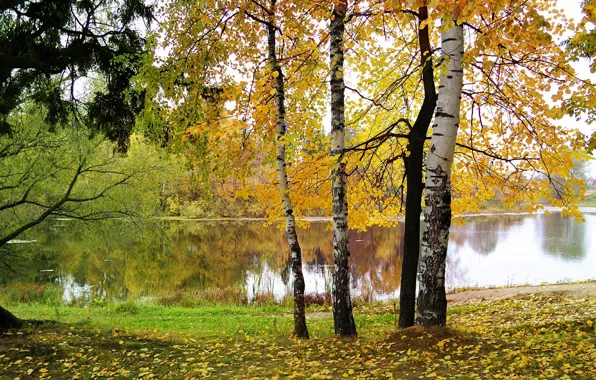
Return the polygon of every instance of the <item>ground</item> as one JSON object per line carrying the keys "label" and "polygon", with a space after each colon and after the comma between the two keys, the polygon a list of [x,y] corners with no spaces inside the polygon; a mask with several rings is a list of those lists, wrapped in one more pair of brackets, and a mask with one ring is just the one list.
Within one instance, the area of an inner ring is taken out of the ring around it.
{"label": "ground", "polygon": [[455,293],[447,295],[448,303],[452,305],[462,304],[476,302],[489,301],[506,298],[512,298],[533,295],[555,294],[560,293],[570,298],[577,298],[596,297],[596,282],[583,282],[581,283],[555,284],[553,285],[531,286],[507,287],[488,289],[475,289],[467,291],[458,291]]}
{"label": "ground", "polygon": [[42,305],[23,305],[10,308],[24,318],[57,319],[60,323],[32,326],[0,337],[0,379],[55,378],[256,378],[301,378],[498,379],[524,378],[581,379],[596,378],[596,310],[595,283],[535,288],[496,289],[452,294],[448,317],[448,329],[424,329],[420,327],[396,331],[396,305],[392,303],[361,304],[355,311],[360,337],[356,339],[339,339],[332,336],[332,319],[328,316],[307,319],[313,340],[301,341],[291,337],[292,318],[285,307],[250,307],[174,308],[126,304],[97,307],[50,307]]}

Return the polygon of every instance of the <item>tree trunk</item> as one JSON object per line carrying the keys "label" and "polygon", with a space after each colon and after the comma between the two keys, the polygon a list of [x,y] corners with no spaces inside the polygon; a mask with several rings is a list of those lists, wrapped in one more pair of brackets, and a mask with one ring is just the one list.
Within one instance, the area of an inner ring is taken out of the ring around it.
{"label": "tree trunk", "polygon": [[[301,247],[300,247],[296,231],[296,225],[289,189],[286,165],[285,140],[287,126],[285,120],[285,98],[284,77],[276,56],[276,30],[272,23],[267,23],[268,37],[268,58],[273,76],[277,75],[275,84],[276,92],[276,118],[277,134],[276,138],[277,152],[277,169],[282,203],[284,211],[286,226],[286,235],[291,254],[292,271],[293,275],[294,309],[294,333],[297,337],[308,339],[309,335],[306,323],[305,314],[305,304],[304,297],[305,285],[302,267]],[[276,2],[272,1],[272,10]]]}
{"label": "tree trunk", "polygon": [[345,118],[344,99],[345,86],[343,78],[344,68],[343,38],[347,5],[347,0],[338,0],[335,4],[330,25],[330,61],[331,69],[330,73],[331,101],[331,155],[338,158],[332,173],[332,197],[334,265],[332,294],[333,298],[333,310],[335,333],[341,336],[348,337],[357,335],[352,310],[350,291],[348,216],[347,204],[346,171],[346,165],[344,161]]}
{"label": "tree trunk", "polygon": [[424,217],[425,223],[420,260],[420,268],[417,323],[426,326],[445,326],[447,306],[445,291],[445,266],[451,220],[451,188],[450,177],[459,122],[463,77],[462,61],[464,50],[463,27],[457,23],[441,35],[442,51],[448,60],[447,73],[441,78],[431,145],[427,160],[427,173],[425,191],[425,208]]}
{"label": "tree trunk", "polygon": [[16,317],[11,313],[7,310],[0,306],[0,331],[5,331],[11,328],[17,328],[22,326],[22,321]]}
{"label": "tree trunk", "polygon": [[[407,183],[404,243],[404,254],[402,264],[400,295],[399,328],[413,327],[415,318],[416,284],[420,247],[420,222],[422,194],[424,186],[422,176],[424,148],[427,133],[436,107],[437,97],[434,81],[434,74],[428,25],[423,28],[419,30],[418,36],[421,53],[421,63],[423,67],[422,77],[424,86],[424,100],[409,137],[408,148],[410,154],[405,163],[406,167]],[[420,7],[419,12],[419,24],[428,19],[427,7]]]}

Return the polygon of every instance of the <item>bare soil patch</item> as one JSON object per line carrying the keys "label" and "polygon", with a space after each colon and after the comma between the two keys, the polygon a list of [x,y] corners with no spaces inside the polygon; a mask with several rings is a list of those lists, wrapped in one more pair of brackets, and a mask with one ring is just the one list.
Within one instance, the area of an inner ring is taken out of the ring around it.
{"label": "bare soil patch", "polygon": [[588,282],[584,283],[564,284],[535,286],[512,287],[506,288],[484,289],[465,291],[447,295],[448,305],[457,305],[471,303],[476,303],[501,299],[525,297],[533,295],[560,294],[573,298],[583,298],[596,296],[596,282]]}

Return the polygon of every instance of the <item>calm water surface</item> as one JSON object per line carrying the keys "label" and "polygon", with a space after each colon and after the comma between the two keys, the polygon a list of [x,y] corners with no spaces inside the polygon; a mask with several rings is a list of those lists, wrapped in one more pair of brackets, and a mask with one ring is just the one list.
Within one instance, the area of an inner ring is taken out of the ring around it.
{"label": "calm water surface", "polygon": [[[58,281],[65,285],[65,300],[81,295],[113,298],[146,297],[182,289],[237,286],[245,288],[251,298],[256,293],[270,292],[279,298],[291,291],[291,275],[286,242],[282,230],[275,226],[264,226],[259,222],[156,222],[149,225],[136,225],[126,222],[115,222],[85,225],[70,221],[56,221],[51,227],[38,233],[34,244],[12,244],[10,248],[21,257],[12,263],[13,270],[2,269],[1,283],[24,280],[32,282]],[[596,214],[585,214],[586,223],[578,223],[554,213],[550,215],[501,215],[467,218],[465,224],[452,226],[448,257],[447,288],[585,280],[596,278]],[[351,232],[351,268],[353,295],[371,295],[376,299],[396,298],[399,291],[403,245],[403,225],[395,228],[371,228],[365,232]],[[298,231],[303,250],[306,293],[322,293],[331,289],[332,237],[327,223],[311,223],[310,228]]]}

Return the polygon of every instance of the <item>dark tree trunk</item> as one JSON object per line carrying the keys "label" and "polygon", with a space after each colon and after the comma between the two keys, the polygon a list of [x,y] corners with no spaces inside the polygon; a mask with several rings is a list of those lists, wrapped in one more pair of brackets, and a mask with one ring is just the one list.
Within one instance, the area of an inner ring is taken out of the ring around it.
{"label": "dark tree trunk", "polygon": [[344,68],[343,36],[345,29],[345,21],[347,9],[347,0],[339,0],[335,4],[330,25],[330,59],[331,115],[332,139],[331,154],[337,159],[332,174],[333,243],[334,259],[333,286],[332,290],[335,333],[344,337],[357,336],[356,328],[353,316],[350,292],[349,247],[348,220],[347,187],[346,165],[344,161],[345,135],[345,95],[345,86],[343,78]]}
{"label": "dark tree trunk", "polygon": [[[419,43],[421,51],[421,62],[423,66],[424,100],[409,137],[408,149],[410,154],[405,163],[406,167],[407,185],[405,223],[404,246],[400,292],[400,304],[399,327],[404,328],[414,326],[416,295],[416,284],[420,247],[420,217],[422,209],[421,204],[424,185],[422,173],[424,156],[424,146],[428,129],[432,120],[437,100],[435,85],[428,26],[419,30]],[[421,7],[418,12],[420,23],[428,19],[427,7]]]}
{"label": "dark tree trunk", "polygon": [[0,331],[5,331],[11,328],[17,328],[21,327],[23,322],[7,310],[0,306]]}

